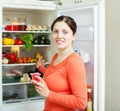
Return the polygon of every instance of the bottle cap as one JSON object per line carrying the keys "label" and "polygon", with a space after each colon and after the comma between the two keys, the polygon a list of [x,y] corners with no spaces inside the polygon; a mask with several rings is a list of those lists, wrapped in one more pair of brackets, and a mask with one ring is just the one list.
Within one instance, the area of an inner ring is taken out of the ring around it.
{"label": "bottle cap", "polygon": [[76,50],[75,48],[74,52],[78,52],[77,48]]}
{"label": "bottle cap", "polygon": [[93,89],[89,88],[88,87],[87,92],[91,92],[92,90]]}

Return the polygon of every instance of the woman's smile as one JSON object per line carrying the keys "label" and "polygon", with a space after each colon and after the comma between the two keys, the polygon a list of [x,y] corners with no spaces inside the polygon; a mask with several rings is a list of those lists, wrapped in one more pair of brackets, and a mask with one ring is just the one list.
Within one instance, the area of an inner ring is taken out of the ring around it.
{"label": "woman's smile", "polygon": [[60,45],[65,42],[64,41],[63,39],[57,39],[56,42],[59,46]]}
{"label": "woman's smile", "polygon": [[64,22],[62,21],[63,22],[59,22],[55,23],[54,27],[53,28],[53,40],[55,44],[57,47],[57,48],[62,49],[60,48],[64,49],[68,47],[72,47],[72,43],[74,36],[72,31],[68,25]]}

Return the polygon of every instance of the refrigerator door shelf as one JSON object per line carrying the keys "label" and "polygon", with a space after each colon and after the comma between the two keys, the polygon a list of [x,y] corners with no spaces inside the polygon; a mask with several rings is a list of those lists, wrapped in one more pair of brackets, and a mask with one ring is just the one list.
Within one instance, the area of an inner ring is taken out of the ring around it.
{"label": "refrigerator door shelf", "polygon": [[[58,5],[58,9],[71,9],[71,7],[74,8],[78,8],[88,6],[97,4],[99,1],[102,1],[100,0],[60,0],[62,4],[63,5]],[[69,2],[69,6],[68,4]]]}

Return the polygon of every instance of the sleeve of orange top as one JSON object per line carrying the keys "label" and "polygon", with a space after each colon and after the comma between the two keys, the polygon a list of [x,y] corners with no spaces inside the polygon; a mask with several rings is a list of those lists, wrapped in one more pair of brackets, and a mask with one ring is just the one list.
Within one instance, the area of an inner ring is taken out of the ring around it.
{"label": "sleeve of orange top", "polygon": [[45,73],[46,69],[44,66],[40,66],[39,69],[42,73]]}
{"label": "sleeve of orange top", "polygon": [[73,108],[77,108],[81,110],[82,110],[86,107],[87,101],[87,90],[86,77],[85,68],[83,63],[81,59],[79,58],[81,57],[72,57],[69,61],[66,66],[66,69],[68,73],[68,82],[69,80],[70,87],[72,91],[72,95],[68,95],[62,94],[56,92],[50,91],[50,93],[47,99],[52,102],[62,105],[66,107]]}

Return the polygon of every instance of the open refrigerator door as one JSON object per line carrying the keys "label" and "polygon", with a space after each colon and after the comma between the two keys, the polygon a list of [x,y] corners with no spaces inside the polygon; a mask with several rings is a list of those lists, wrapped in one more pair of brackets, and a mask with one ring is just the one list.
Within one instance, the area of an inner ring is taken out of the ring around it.
{"label": "open refrigerator door", "polygon": [[91,87],[92,91],[92,96],[91,94],[93,104],[92,107],[92,109],[88,111],[98,111],[98,90],[97,92],[98,84],[98,71],[97,67],[98,57],[97,53],[98,35],[98,18],[97,9],[97,5],[91,5],[93,6],[79,7],[81,8],[66,9],[58,12],[58,16],[61,15],[65,15],[70,16],[76,21],[77,25],[77,36],[73,44],[74,50],[78,52],[82,58],[85,65],[86,70],[87,82],[88,86]]}

